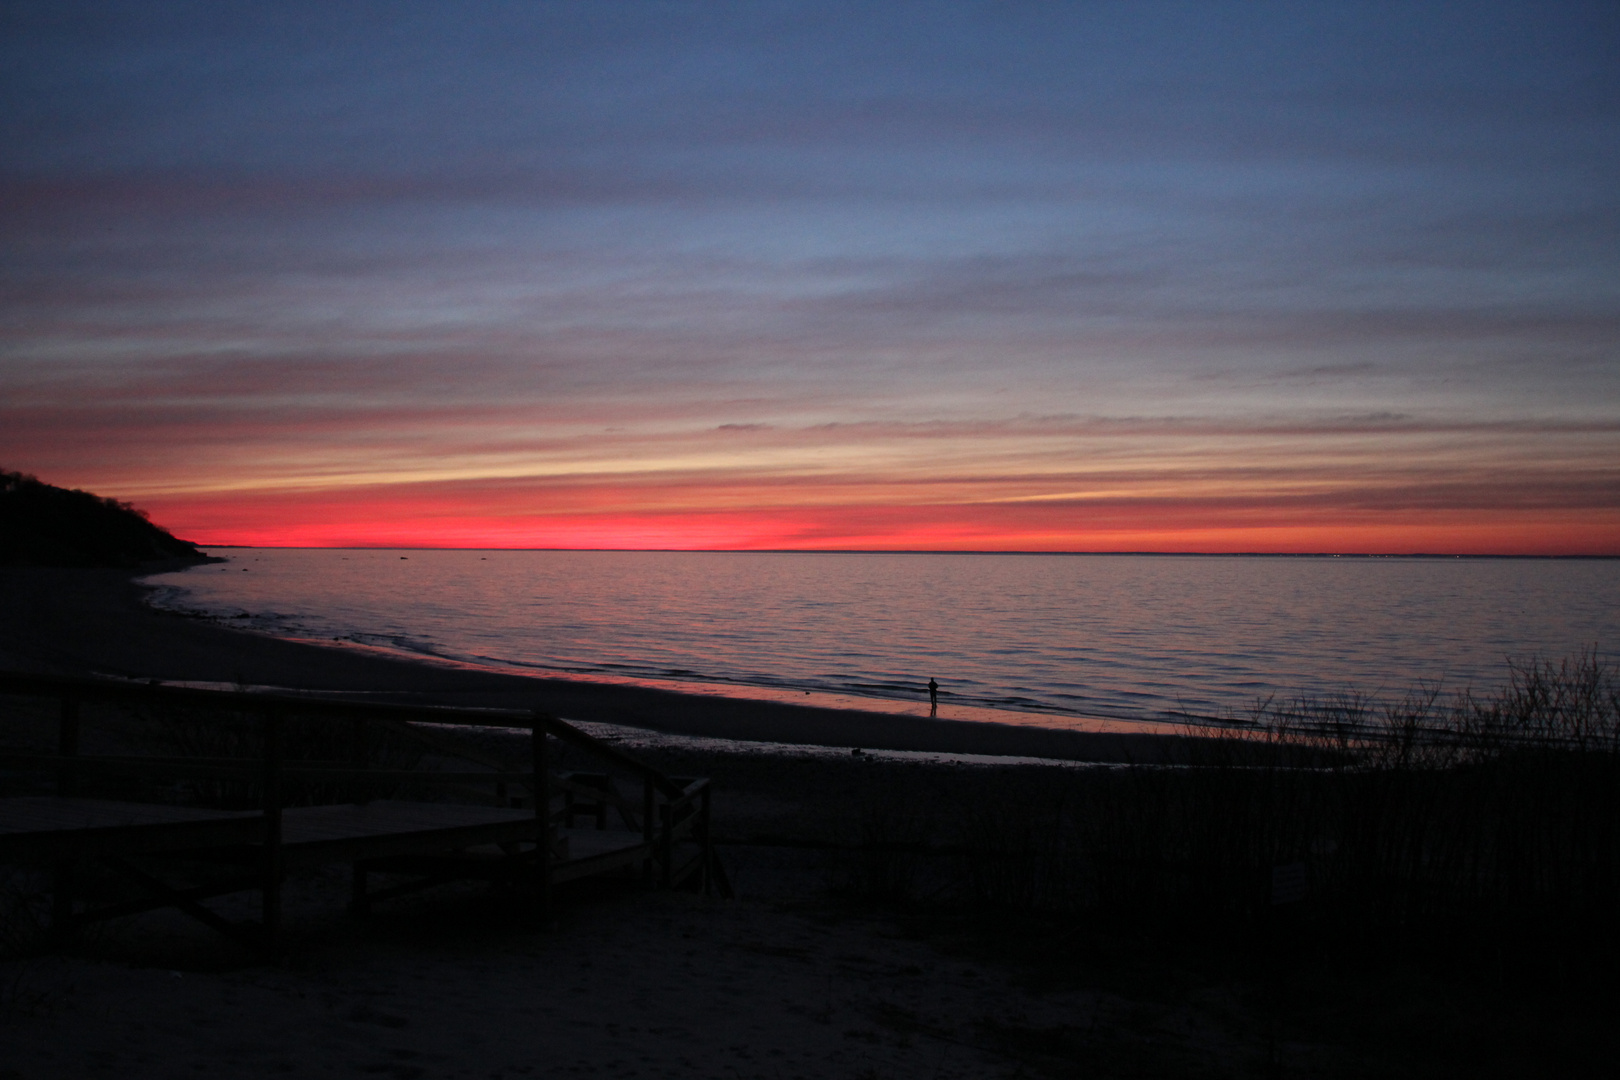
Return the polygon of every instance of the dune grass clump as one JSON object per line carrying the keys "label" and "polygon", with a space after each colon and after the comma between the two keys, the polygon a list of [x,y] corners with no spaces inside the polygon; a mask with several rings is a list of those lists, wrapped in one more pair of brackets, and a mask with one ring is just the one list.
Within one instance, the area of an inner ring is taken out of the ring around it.
{"label": "dune grass clump", "polygon": [[[1488,699],[1423,691],[1382,706],[1359,700],[1257,708],[1251,724],[1199,741],[1206,762],[1170,782],[1184,821],[1163,853],[1167,860],[1249,867],[1259,879],[1247,905],[1229,890],[1210,889],[1202,901],[1235,911],[1268,907],[1266,864],[1304,863],[1309,873],[1309,908],[1361,947],[1382,941],[1458,955],[1483,947],[1527,957],[1539,949],[1614,951],[1615,937],[1608,915],[1620,899],[1620,681],[1594,651],[1556,665],[1545,662],[1511,666],[1505,687]],[[1256,742],[1286,748],[1297,763],[1243,764],[1241,750]]]}
{"label": "dune grass clump", "polygon": [[[1596,973],[1620,957],[1614,912],[1620,909],[1620,678],[1594,651],[1560,663],[1513,664],[1503,689],[1487,698],[1422,690],[1385,704],[1354,696],[1282,705],[1270,700],[1228,723],[1187,730],[1188,762],[985,776],[956,798],[936,802],[923,838],[913,815],[891,858],[908,860],[903,872],[865,871],[892,898],[907,881],[932,883],[905,898],[993,912],[1069,916],[1126,930],[1237,942],[1263,937],[1282,919],[1314,947],[1359,956],[1394,951],[1468,965]],[[1298,901],[1274,892],[1274,875],[1304,871],[1305,892]],[[869,814],[866,840],[883,841],[887,823]]]}

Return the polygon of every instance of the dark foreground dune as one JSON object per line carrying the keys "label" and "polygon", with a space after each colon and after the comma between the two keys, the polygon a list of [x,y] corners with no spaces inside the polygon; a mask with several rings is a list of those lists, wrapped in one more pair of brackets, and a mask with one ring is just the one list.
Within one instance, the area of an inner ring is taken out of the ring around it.
{"label": "dark foreground dune", "polygon": [[679,693],[651,688],[502,674],[394,659],[345,648],[326,648],[228,628],[212,621],[156,611],[143,602],[144,587],[128,571],[83,569],[0,568],[0,669],[67,674],[91,674],[170,681],[208,681],[351,694],[375,694],[432,704],[543,710],[567,719],[619,724],[672,734],[812,745],[1110,762],[1163,760],[1180,741],[1173,735],[1083,732],[908,716]]}
{"label": "dark foreground dune", "polygon": [[[154,912],[106,923],[70,957],[41,951],[49,874],[0,867],[0,1080],[65,1076],[724,1077],[1444,1076],[1609,1075],[1617,1054],[1609,964],[1585,961],[1592,935],[1549,934],[1577,918],[1518,919],[1521,934],[1451,932],[1462,951],[1430,953],[1411,944],[1448,920],[1384,941],[1369,908],[1320,896],[1288,910],[1265,903],[1271,834],[1317,804],[1284,795],[1403,792],[1372,773],[1352,791],[1330,774],[1256,770],[1075,769],[1018,763],[973,769],[873,754],[758,754],[720,742],[638,741],[635,752],[669,773],[713,778],[716,841],[739,897],[730,901],[614,885],[562,894],[551,925],[537,924],[530,906],[476,884],[437,889],[385,904],[364,921],[346,916],[347,867],[294,877],[287,890],[288,957],[266,966],[177,912]],[[1155,760],[1194,745],[1174,736],[1094,734],[825,709],[454,669],[263,637],[149,609],[127,571],[0,569],[0,669],[283,687],[447,704],[540,708],[568,718],[725,739],[1099,760]],[[1210,883],[1260,897],[1244,908],[1205,903]],[[1615,819],[1611,811],[1585,816],[1562,783],[1546,783],[1581,824]],[[227,918],[251,916],[252,894],[217,902]],[[1354,813],[1353,821],[1405,820],[1394,814]],[[1101,846],[1076,859],[1080,833]],[[1548,835],[1585,834],[1554,819]],[[0,732],[8,743],[28,734],[19,723]],[[1547,877],[1539,870],[1510,874],[1513,883]],[[1582,955],[1544,947],[1575,939]]]}
{"label": "dark foreground dune", "polygon": [[[916,1077],[936,1080],[1066,1074],[1076,1060],[1147,1062],[1168,1076],[1207,1060],[1249,1062],[1261,1055],[1257,1023],[1244,1017],[1235,1033],[1213,1032],[1200,1006],[1179,1005],[1145,1020],[1133,994],[1069,984],[1032,992],[1019,967],[913,934],[884,912],[840,899],[852,869],[847,850],[868,792],[903,800],[963,771],[849,755],[763,755],[673,744],[652,752],[657,766],[716,777],[716,832],[739,899],[729,901],[619,887],[563,894],[549,930],[483,886],[443,889],[391,904],[363,922],[345,916],[346,867],[288,882],[288,959],[266,967],[174,911],[109,922],[68,957],[10,948],[0,961],[0,1078],[372,1075],[403,1077]],[[456,670],[271,639],[145,608],[138,584],[119,571],[0,570],[0,667],[62,673],[249,683],[321,691],[378,692],[430,702],[548,709],[564,716],[709,736],[982,753],[1126,754],[1132,740],[750,702]],[[0,905],[15,916],[26,880],[0,880]],[[1084,1052],[1047,1046],[1054,1034],[1091,1032]]]}

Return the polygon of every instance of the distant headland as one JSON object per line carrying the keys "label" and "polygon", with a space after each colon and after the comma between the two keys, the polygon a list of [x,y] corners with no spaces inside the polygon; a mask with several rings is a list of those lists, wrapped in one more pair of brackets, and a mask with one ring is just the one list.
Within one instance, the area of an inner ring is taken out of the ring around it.
{"label": "distant headland", "polygon": [[208,557],[195,545],[150,522],[145,513],[127,503],[78,490],[56,487],[24,473],[0,471],[0,565],[64,567],[131,567],[178,560],[203,561]]}

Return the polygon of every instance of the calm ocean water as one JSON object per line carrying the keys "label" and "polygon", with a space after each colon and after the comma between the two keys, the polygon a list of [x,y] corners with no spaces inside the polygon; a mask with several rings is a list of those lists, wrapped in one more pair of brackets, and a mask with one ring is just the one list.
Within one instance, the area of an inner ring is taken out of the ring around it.
{"label": "calm ocean water", "polygon": [[715,693],[804,698],[923,711],[921,686],[932,675],[943,686],[941,715],[995,718],[999,709],[1021,714],[1020,721],[1067,726],[1072,717],[1149,719],[1242,712],[1263,696],[1398,695],[1422,681],[1485,691],[1504,680],[1507,659],[1560,658],[1594,646],[1610,661],[1620,657],[1620,561],[1388,558],[1337,558],[238,549],[217,551],[230,561],[152,578],[163,606],[203,610],[259,631],[510,670],[653,683]]}

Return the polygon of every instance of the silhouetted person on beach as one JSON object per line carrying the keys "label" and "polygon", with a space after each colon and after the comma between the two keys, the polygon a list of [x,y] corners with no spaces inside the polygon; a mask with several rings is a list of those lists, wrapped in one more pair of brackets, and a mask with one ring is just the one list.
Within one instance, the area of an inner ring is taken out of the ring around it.
{"label": "silhouetted person on beach", "polygon": [[927,685],[931,708],[930,715],[933,716],[937,715],[938,699],[938,684],[936,680],[931,677]]}

